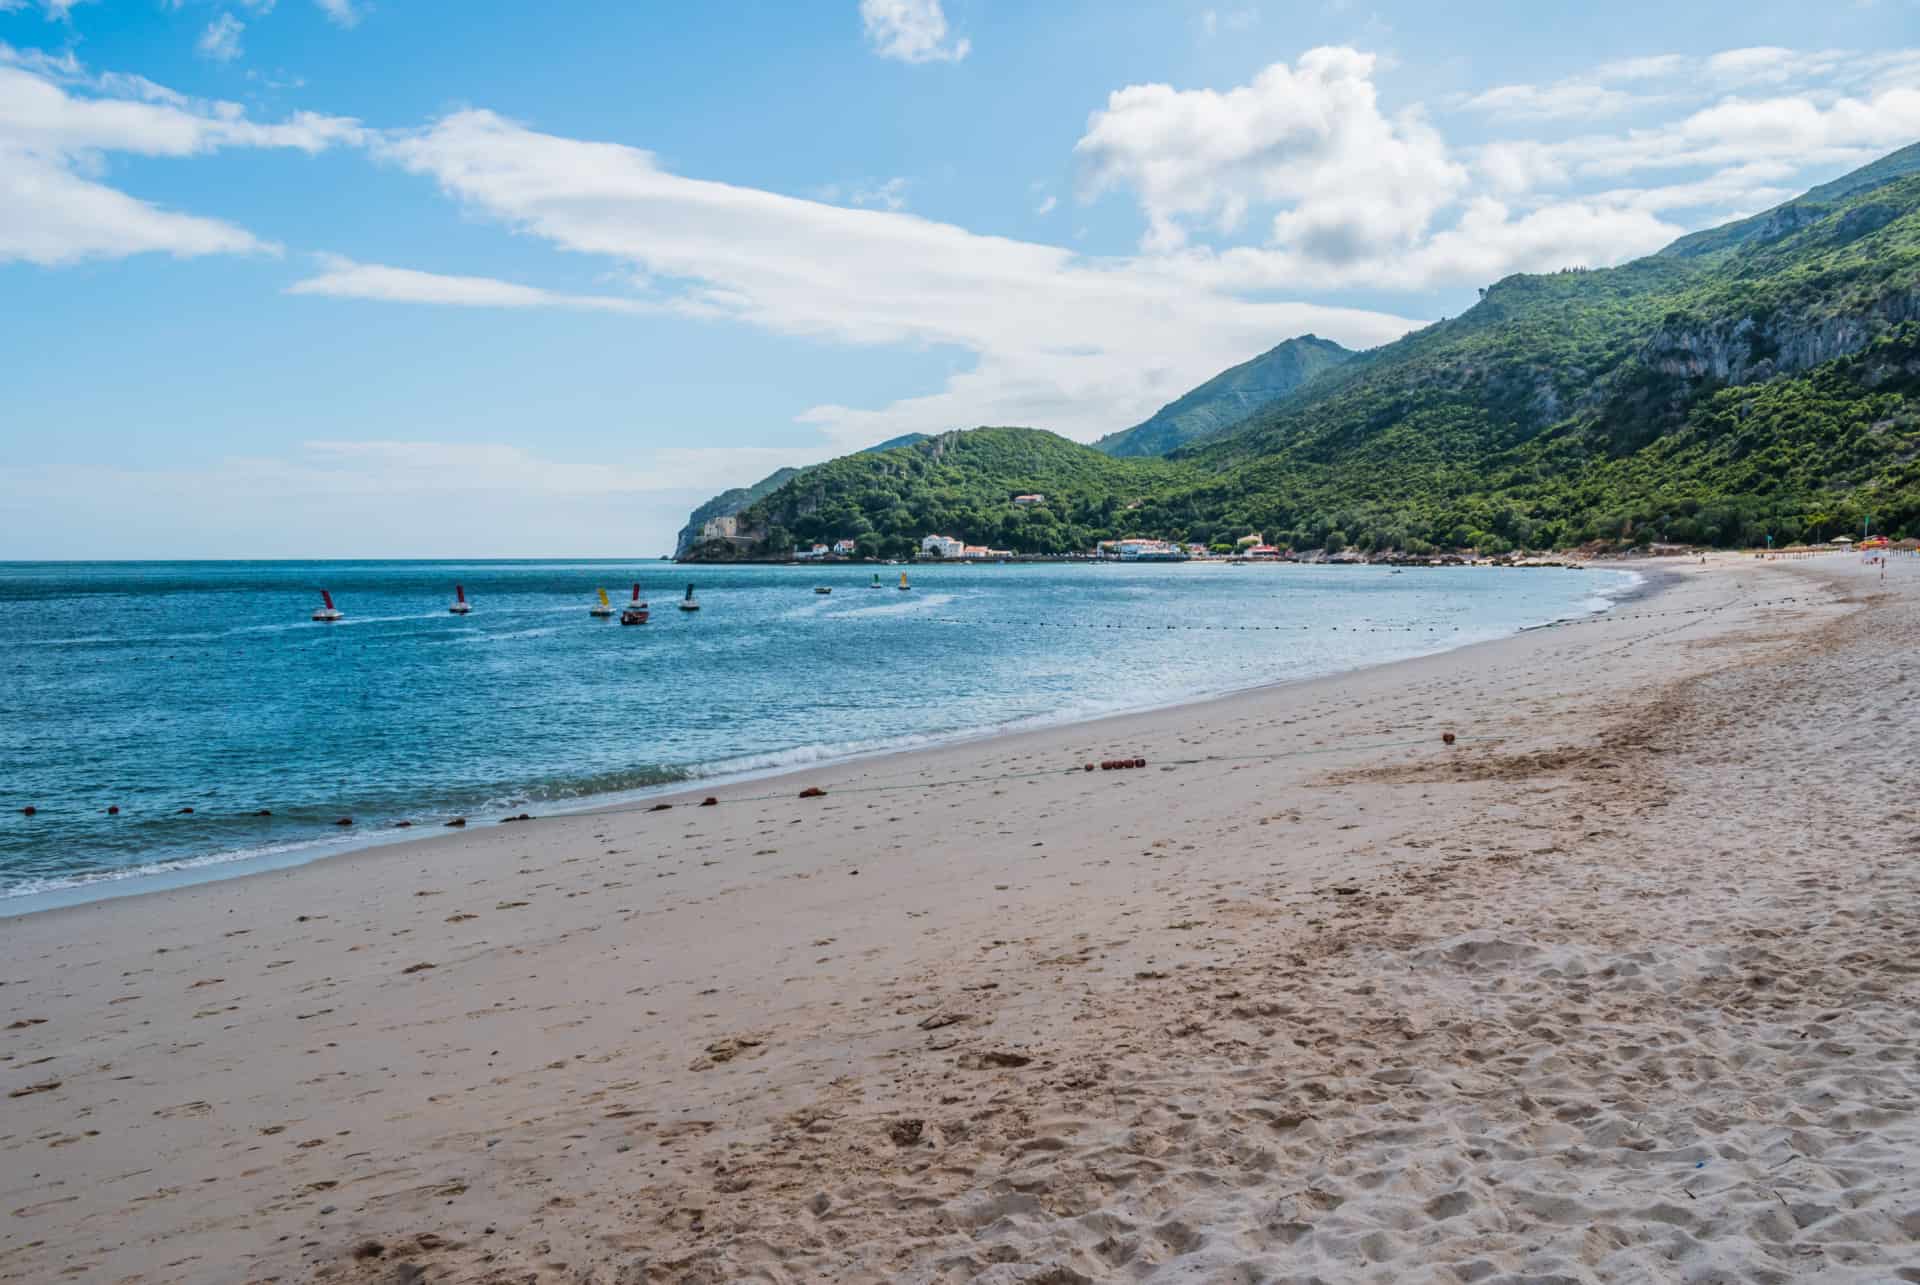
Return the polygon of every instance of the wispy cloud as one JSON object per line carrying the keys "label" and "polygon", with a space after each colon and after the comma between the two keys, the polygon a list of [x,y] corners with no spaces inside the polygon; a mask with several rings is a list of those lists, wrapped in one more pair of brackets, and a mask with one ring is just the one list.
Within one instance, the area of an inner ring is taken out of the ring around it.
{"label": "wispy cloud", "polygon": [[354,0],[315,0],[316,4],[331,22],[344,29],[354,28],[361,21],[368,6],[364,3],[356,4]]}
{"label": "wispy cloud", "polygon": [[278,247],[223,219],[167,210],[123,193],[100,180],[109,156],[119,153],[156,157],[184,158],[232,148],[287,148],[315,152],[364,137],[358,122],[302,112],[276,124],[251,121],[239,104],[195,101],[141,77],[91,73],[70,55],[52,56],[0,44],[0,261],[21,260],[47,265],[157,251],[183,257],[239,253],[279,253]]}
{"label": "wispy cloud", "polygon": [[1242,7],[1225,10],[1207,8],[1199,14],[1198,22],[1202,35],[1207,38],[1212,38],[1222,31],[1243,32],[1257,25],[1259,18],[1258,12],[1250,8]]}
{"label": "wispy cloud", "polygon": [[964,38],[950,39],[948,23],[939,0],[861,0],[860,11],[867,37],[875,52],[883,57],[910,63],[959,62],[971,51],[970,41]]}
{"label": "wispy cloud", "polygon": [[231,13],[224,13],[219,15],[207,25],[196,43],[196,50],[203,57],[220,62],[231,62],[242,54],[241,37],[246,25]]}
{"label": "wispy cloud", "polygon": [[286,287],[289,294],[448,306],[499,309],[557,308],[570,310],[636,314],[663,311],[660,305],[623,297],[564,293],[485,277],[437,274],[417,270],[359,263],[337,255],[319,255],[322,272]]}
{"label": "wispy cloud", "polygon": [[408,170],[430,177],[470,210],[563,250],[605,258],[621,272],[676,286],[660,302],[682,314],[865,345],[940,343],[975,353],[975,364],[935,393],[875,408],[818,406],[801,415],[843,450],[911,429],[939,429],[983,423],[1031,423],[1085,438],[1139,418],[1207,374],[1272,344],[1272,336],[1312,330],[1361,346],[1402,334],[1416,322],[1377,312],[1239,297],[1140,260],[1085,260],[1061,248],[981,235],[905,213],[850,208],[671,174],[644,150],[542,134],[485,111],[465,111],[446,117],[427,130],[380,141],[378,151]]}
{"label": "wispy cloud", "polygon": [[894,177],[881,182],[868,183],[856,187],[849,196],[850,203],[856,206],[898,211],[906,207],[906,191],[910,184],[909,180],[903,177]]}

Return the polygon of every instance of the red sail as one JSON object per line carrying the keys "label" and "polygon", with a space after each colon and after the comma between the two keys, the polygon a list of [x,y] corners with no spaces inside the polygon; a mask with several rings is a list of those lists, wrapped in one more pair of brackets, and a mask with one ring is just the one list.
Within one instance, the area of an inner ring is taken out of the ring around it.
{"label": "red sail", "polygon": [[640,586],[635,582],[632,592],[632,601],[639,602],[640,598]]}
{"label": "red sail", "polygon": [[465,602],[463,586],[456,584],[456,592],[457,600],[463,603]]}
{"label": "red sail", "polygon": [[323,602],[326,609],[330,610],[334,609],[334,604],[329,591],[322,589]]}

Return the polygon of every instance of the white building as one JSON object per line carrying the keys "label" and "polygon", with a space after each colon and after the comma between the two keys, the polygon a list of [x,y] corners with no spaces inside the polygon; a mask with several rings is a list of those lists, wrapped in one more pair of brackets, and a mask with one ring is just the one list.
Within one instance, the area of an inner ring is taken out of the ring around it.
{"label": "white building", "polygon": [[1013,496],[1012,502],[1015,506],[1028,507],[1045,503],[1045,495],[1037,493],[1031,493]]}
{"label": "white building", "polygon": [[845,538],[836,541],[833,547],[834,554],[840,556],[852,556],[856,553],[857,544],[856,540],[851,538]]}
{"label": "white building", "polygon": [[929,535],[923,538],[920,548],[923,555],[946,558],[958,558],[963,556],[966,547],[963,541],[942,535]]}

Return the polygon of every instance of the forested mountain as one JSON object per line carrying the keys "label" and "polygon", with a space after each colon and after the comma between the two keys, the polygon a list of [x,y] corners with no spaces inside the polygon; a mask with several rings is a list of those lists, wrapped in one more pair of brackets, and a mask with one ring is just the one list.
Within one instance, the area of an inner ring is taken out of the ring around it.
{"label": "forested mountain", "polygon": [[[678,532],[674,557],[683,558],[699,542],[705,524],[715,518],[734,515],[800,474],[802,469],[789,467],[780,469],[748,487],[731,488],[710,499],[693,510],[686,525]],[[867,448],[868,452],[882,451],[924,440],[927,435],[919,433],[908,433]]]}
{"label": "forested mountain", "polygon": [[1248,416],[1297,391],[1311,379],[1356,355],[1337,343],[1309,334],[1285,341],[1264,354],[1226,370],[1166,406],[1143,423],[1100,439],[1093,446],[1106,453],[1119,457],[1157,456],[1232,429]]}
{"label": "forested mountain", "polygon": [[[854,536],[865,556],[904,556],[914,551],[922,535],[938,533],[960,536],[971,542],[1026,552],[1065,552],[1086,547],[1109,532],[1128,526],[1152,499],[1200,476],[1195,470],[1150,459],[1118,459],[1047,432],[1018,427],[992,427],[943,434],[903,447],[840,458],[810,469],[740,513],[741,525],[760,534],[760,548],[746,551],[708,546],[695,551],[701,557],[724,558],[746,552],[770,554],[818,540]],[[1013,495],[1042,494],[1043,503],[1016,507]]]}
{"label": "forested mountain", "polygon": [[[1120,460],[1045,434],[997,429],[945,435],[914,447],[833,461],[790,481],[742,511],[763,534],[760,552],[777,553],[783,540],[855,535],[893,553],[929,531],[1031,552],[1086,547],[1093,539],[1135,534],[1215,541],[1254,531],[1296,547],[1556,547],[1598,540],[1752,544],[1855,533],[1869,513],[1886,532],[1920,534],[1920,147],[1907,149],[1757,217],[1685,238],[1661,253],[1612,269],[1512,276],[1488,288],[1466,313],[1340,363],[1233,427],[1175,450],[1164,460]],[[1026,490],[1049,492],[1046,514],[1014,509],[1010,496]]]}

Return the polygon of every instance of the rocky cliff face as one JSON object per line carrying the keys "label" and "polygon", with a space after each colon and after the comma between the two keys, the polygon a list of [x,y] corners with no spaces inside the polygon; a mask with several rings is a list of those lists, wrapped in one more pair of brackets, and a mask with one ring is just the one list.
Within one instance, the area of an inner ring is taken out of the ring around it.
{"label": "rocky cliff face", "polygon": [[1839,314],[1744,316],[1706,321],[1671,319],[1654,331],[1638,355],[1642,365],[1669,377],[1728,385],[1751,383],[1781,374],[1794,374],[1860,351],[1905,321],[1920,320],[1920,288],[1893,292],[1863,309]]}

